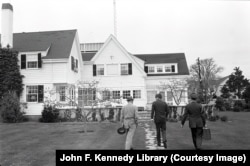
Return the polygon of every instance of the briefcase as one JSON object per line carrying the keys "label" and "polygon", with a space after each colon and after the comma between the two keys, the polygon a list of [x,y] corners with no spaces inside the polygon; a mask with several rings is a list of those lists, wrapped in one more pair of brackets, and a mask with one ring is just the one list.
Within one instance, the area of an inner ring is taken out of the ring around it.
{"label": "briefcase", "polygon": [[201,137],[205,140],[211,140],[211,132],[209,128],[203,128],[203,137]]}

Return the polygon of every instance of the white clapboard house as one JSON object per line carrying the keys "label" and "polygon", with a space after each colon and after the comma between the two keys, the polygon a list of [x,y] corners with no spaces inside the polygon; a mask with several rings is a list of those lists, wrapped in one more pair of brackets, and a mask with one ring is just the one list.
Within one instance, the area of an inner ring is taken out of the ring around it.
{"label": "white clapboard house", "polygon": [[[104,98],[107,96],[111,96],[115,99],[122,97],[122,103],[126,103],[126,96],[133,96],[135,104],[141,108],[139,109],[145,109],[147,105],[149,106],[155,99],[155,93],[161,93],[165,101],[171,104],[175,105],[171,92],[167,90],[161,91],[159,87],[161,81],[164,82],[170,79],[185,79],[189,74],[186,59],[184,53],[164,54],[142,54],[138,55],[129,53],[119,42],[113,35],[110,35],[108,39],[103,43],[87,43],[81,44],[81,48],[83,63],[83,80],[88,81],[95,80],[99,82],[99,87],[111,90],[102,94]],[[187,89],[183,94],[181,105],[187,103]],[[86,105],[89,102],[85,101]]]}
{"label": "white clapboard house", "polygon": [[[175,78],[186,78],[189,74],[186,59],[184,53],[168,54],[147,54],[135,55],[128,52],[118,41],[112,34],[104,43],[88,43],[80,44],[79,41],[77,30],[49,31],[44,32],[12,33],[12,25],[13,9],[11,5],[7,3],[2,5],[2,23],[1,44],[3,48],[8,45],[18,52],[19,63],[21,72],[24,77],[23,81],[24,89],[19,101],[27,103],[26,115],[41,115],[44,101],[49,97],[61,103],[67,103],[68,98],[73,100],[76,99],[80,106],[88,106],[91,100],[96,100],[97,94],[89,94],[94,92],[83,89],[78,89],[76,85],[78,81],[88,82],[95,81],[99,82],[98,87],[106,89],[101,95],[102,98],[109,97],[120,100],[121,104],[126,104],[125,100],[127,96],[134,96],[134,102],[140,109],[144,109],[153,102],[156,93],[162,93],[165,101],[170,102],[174,102],[169,91],[160,91],[157,87],[160,81]],[[187,92],[184,92],[183,103],[187,102]],[[51,95],[51,91],[61,92]]]}

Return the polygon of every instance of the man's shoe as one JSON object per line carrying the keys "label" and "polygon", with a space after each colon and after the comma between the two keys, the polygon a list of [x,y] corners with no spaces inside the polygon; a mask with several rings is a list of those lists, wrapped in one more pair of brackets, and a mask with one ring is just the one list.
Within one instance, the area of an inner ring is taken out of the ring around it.
{"label": "man's shoe", "polygon": [[167,144],[168,143],[164,142],[164,148],[167,149]]}

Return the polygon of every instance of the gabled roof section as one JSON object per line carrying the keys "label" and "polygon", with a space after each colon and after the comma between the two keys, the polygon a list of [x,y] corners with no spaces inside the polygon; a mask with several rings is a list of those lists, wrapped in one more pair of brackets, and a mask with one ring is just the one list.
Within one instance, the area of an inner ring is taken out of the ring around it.
{"label": "gabled roof section", "polygon": [[217,80],[213,80],[211,83],[217,87],[221,86],[221,84],[225,81],[229,79],[229,76],[224,76],[226,77],[218,78]]}
{"label": "gabled roof section", "polygon": [[95,56],[96,52],[83,52],[81,53],[83,61],[91,61],[91,59]]}
{"label": "gabled roof section", "polygon": [[43,59],[57,59],[68,58],[70,54],[75,36],[76,34],[76,30],[65,30],[61,31],[50,31],[38,32],[18,33],[14,33],[13,36],[13,49],[22,52],[43,51],[47,51],[48,47],[49,49],[48,54],[45,58],[44,56]]}
{"label": "gabled roof section", "polygon": [[[186,58],[184,53],[171,53],[167,54],[135,54],[133,55],[141,59],[146,63],[144,64],[154,64],[171,63],[177,63],[178,65],[178,73],[168,74],[155,74],[156,75],[156,76],[165,75],[189,75],[189,70],[187,64]],[[151,74],[149,75],[151,76],[155,75],[153,74]]]}
{"label": "gabled roof section", "polygon": [[142,74],[143,76],[147,76],[146,75],[144,71],[134,59],[130,54],[120,43],[116,38],[116,37],[111,34],[107,40],[106,40],[104,44],[99,51],[95,54],[91,60],[91,61],[95,61],[97,58],[102,52],[112,39],[115,43],[128,58],[137,68]]}

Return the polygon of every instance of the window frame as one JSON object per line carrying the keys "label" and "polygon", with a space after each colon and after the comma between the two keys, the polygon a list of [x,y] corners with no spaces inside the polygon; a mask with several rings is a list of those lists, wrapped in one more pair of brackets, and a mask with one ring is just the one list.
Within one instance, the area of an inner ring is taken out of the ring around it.
{"label": "window frame", "polygon": [[[122,63],[121,66],[120,71],[121,69],[121,75],[129,75],[129,64],[127,63]],[[127,67],[126,68],[126,70],[123,70],[123,66]],[[126,73],[123,73],[123,71],[126,71]]]}
{"label": "window frame", "polygon": [[[136,99],[141,99],[141,90],[133,90],[133,98]],[[135,92],[139,92],[139,94],[137,93]]]}
{"label": "window frame", "polygon": [[[105,69],[104,64],[96,64],[96,76],[104,76],[105,74]],[[100,74],[99,72],[104,72]]]}
{"label": "window frame", "polygon": [[[123,99],[127,99],[128,96],[131,96],[131,91],[129,90],[123,90],[122,93],[122,97]],[[128,92],[130,93],[127,93]]]}
{"label": "window frame", "polygon": [[[27,85],[26,88],[26,102],[31,103],[37,103],[38,101],[38,96],[39,92],[38,89],[38,85]],[[34,95],[35,96],[36,94],[36,101],[29,101],[29,95]],[[34,87],[36,88],[36,93],[33,93],[29,94],[29,88],[31,87],[35,88]]]}

